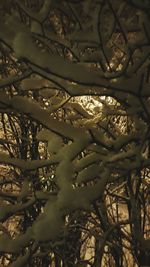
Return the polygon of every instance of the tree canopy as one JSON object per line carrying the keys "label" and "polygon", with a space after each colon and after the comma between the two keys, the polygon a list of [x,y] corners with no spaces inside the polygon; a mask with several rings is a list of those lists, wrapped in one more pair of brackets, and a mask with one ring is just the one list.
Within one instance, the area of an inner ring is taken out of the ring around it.
{"label": "tree canopy", "polygon": [[2,266],[19,267],[27,266],[62,267],[90,267],[109,266],[113,267],[132,266],[149,266],[150,260],[150,230],[149,226],[150,214],[149,208],[150,174],[150,52],[150,1],[136,0],[68,0],[5,0],[0,3],[0,158],[0,262]]}

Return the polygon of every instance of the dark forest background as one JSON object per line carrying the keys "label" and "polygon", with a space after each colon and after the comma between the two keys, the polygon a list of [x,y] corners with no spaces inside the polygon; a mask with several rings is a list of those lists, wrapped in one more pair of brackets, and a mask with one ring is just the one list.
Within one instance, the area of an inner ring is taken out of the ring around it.
{"label": "dark forest background", "polygon": [[73,0],[4,0],[0,0],[0,7],[0,194],[0,266],[19,267],[144,267],[150,266],[150,199],[149,195],[150,189],[150,0],[136,0]]}

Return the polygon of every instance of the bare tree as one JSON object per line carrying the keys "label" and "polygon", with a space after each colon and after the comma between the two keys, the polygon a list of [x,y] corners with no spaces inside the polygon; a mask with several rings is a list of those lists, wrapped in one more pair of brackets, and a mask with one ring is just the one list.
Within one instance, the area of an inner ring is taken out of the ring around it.
{"label": "bare tree", "polygon": [[0,219],[1,223],[0,245],[1,261],[3,265],[13,266],[52,266],[56,267],[89,266],[97,267],[102,266],[148,266],[150,261],[149,194],[150,183],[149,176],[150,155],[149,150],[150,124],[149,93],[150,19],[150,1],[101,0],[71,1],[34,0],[30,1],[7,0],[1,1],[0,12],[0,95],[1,129],[0,144],[1,148],[0,157],[1,166],[0,187]]}

